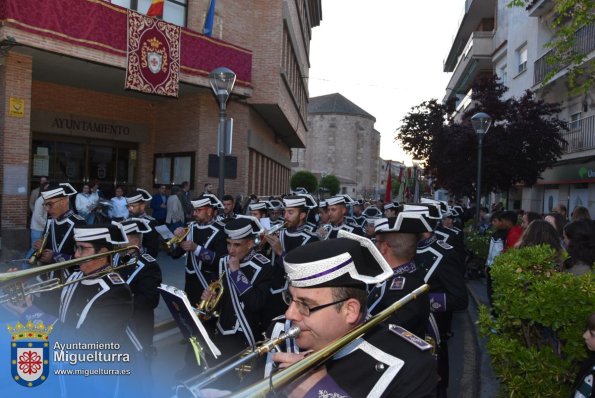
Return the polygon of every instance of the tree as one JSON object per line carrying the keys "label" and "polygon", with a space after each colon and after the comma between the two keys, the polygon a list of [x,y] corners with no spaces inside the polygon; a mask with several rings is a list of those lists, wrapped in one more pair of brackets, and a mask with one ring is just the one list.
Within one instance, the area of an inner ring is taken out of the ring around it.
{"label": "tree", "polygon": [[308,171],[297,171],[291,178],[290,184],[292,190],[296,190],[297,188],[301,187],[305,188],[308,192],[315,192],[318,188],[318,183],[317,179],[315,175]]}
{"label": "tree", "polygon": [[[586,62],[590,50],[576,38],[588,32],[588,26],[595,24],[595,0],[555,0],[554,5],[554,16],[550,25],[554,31],[554,36],[550,42],[545,44],[545,48],[551,49],[546,58],[546,64],[553,66],[551,71],[544,77],[544,84],[549,81],[564,67],[568,67],[569,86],[574,93],[587,93],[595,84],[595,62]],[[528,7],[526,0],[512,0],[508,3],[508,7]]]}
{"label": "tree", "polygon": [[473,87],[472,99],[475,105],[464,114],[462,124],[452,120],[452,108],[450,104],[441,104],[435,99],[423,102],[406,115],[397,137],[406,152],[419,159],[424,159],[425,167],[435,178],[435,188],[443,187],[456,195],[475,196],[478,139],[469,121],[471,116],[478,112],[486,112],[493,118],[492,126],[483,139],[482,162],[482,193],[507,191],[513,184],[522,183],[528,186],[535,184],[544,170],[552,166],[561,155],[564,142],[561,132],[567,129],[566,124],[555,116],[559,111],[559,105],[546,103],[536,98],[531,91],[526,91],[519,99],[513,98],[505,100],[501,98],[507,89],[493,77],[479,81]]}
{"label": "tree", "polygon": [[322,177],[319,184],[321,189],[323,188],[327,190],[330,194],[332,196],[336,195],[339,192],[340,188],[340,183],[339,179],[335,176],[331,174],[329,174],[323,177]]}

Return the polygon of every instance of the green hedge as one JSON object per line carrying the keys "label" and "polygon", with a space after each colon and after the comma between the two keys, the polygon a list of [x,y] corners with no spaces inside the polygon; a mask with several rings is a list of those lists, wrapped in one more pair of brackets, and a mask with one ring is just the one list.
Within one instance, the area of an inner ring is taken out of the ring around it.
{"label": "green hedge", "polygon": [[578,276],[556,271],[556,253],[548,245],[511,250],[497,257],[491,270],[494,291],[493,300],[496,318],[492,317],[489,309],[484,306],[480,308],[480,333],[488,339],[487,345],[493,368],[500,380],[503,396],[518,397],[564,397],[568,396],[579,365],[587,353],[582,335],[585,329],[587,316],[595,310],[595,289],[593,274]]}

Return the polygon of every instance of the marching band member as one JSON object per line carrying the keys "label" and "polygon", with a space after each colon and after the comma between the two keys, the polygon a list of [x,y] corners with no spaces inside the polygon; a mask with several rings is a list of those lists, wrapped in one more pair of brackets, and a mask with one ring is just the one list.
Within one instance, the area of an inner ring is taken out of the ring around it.
{"label": "marching band member", "polygon": [[[119,273],[130,287],[133,294],[133,314],[130,327],[141,344],[145,359],[150,363],[155,354],[155,349],[153,345],[154,327],[154,310],[158,305],[160,297],[158,289],[162,281],[162,273],[159,265],[150,254],[145,253],[136,258],[136,265],[123,268]],[[126,233],[129,245],[142,247],[143,234],[152,232],[148,219],[138,218],[131,218],[121,223]],[[113,261],[118,265],[120,259],[128,262],[128,255],[119,256]]]}
{"label": "marching band member", "polygon": [[[74,228],[86,224],[84,219],[69,209],[69,197],[78,193],[70,184],[66,183],[48,185],[41,193],[44,201],[43,206],[48,213],[48,217],[44,233],[46,238],[45,247],[38,261],[43,264],[47,264],[69,260],[74,257],[74,237],[73,232]],[[39,250],[43,243],[43,238],[33,243],[34,250]]]}
{"label": "marching band member", "polygon": [[[287,255],[284,260],[290,286],[284,297],[289,305],[285,315],[288,321],[300,328],[301,332],[295,340],[287,343],[288,348],[297,343],[300,352],[281,352],[272,354],[271,358],[283,368],[303,359],[309,353],[318,351],[358,326],[366,319],[367,285],[382,282],[394,273],[369,240],[358,241],[346,238],[339,238],[314,243],[297,248]],[[297,397],[339,396],[362,397],[434,397],[436,381],[435,361],[430,352],[421,350],[414,343],[415,339],[409,339],[392,334],[386,325],[380,324],[353,341],[337,353],[324,365],[290,385],[286,392]]]}
{"label": "marching band member", "polygon": [[[415,262],[425,273],[424,281],[430,285],[430,299],[432,315],[436,322],[439,333],[438,358],[438,371],[441,378],[438,388],[438,397],[445,397],[448,386],[449,373],[447,340],[450,336],[450,325],[453,311],[463,310],[467,308],[468,302],[468,297],[463,273],[461,273],[460,259],[453,247],[444,241],[440,240],[434,232],[423,232],[418,244]],[[427,207],[426,218],[434,229],[441,218],[440,206],[432,203],[426,203],[422,206]]]}
{"label": "marching band member", "polygon": [[[433,230],[421,213],[410,211],[418,206],[402,205],[397,210],[397,216],[392,218],[382,218],[375,221],[375,245],[393,270],[393,274],[390,278],[375,286],[368,295],[369,304],[368,309],[370,315],[375,315],[417,288],[424,284],[424,274],[421,269],[417,267],[414,260],[420,233]],[[403,327],[418,336],[425,337],[430,311],[430,304],[428,295],[423,295],[397,312],[390,318],[391,322]]]}
{"label": "marching band member", "polygon": [[347,210],[347,201],[344,195],[340,195],[327,199],[326,202],[328,207],[329,221],[332,226],[329,238],[332,239],[336,238],[339,230],[345,230],[360,236],[365,236],[363,231],[358,225],[349,224],[346,216]]}
{"label": "marching band member", "polygon": [[226,224],[230,221],[236,218],[237,215],[234,213],[235,201],[233,195],[226,194],[221,198],[222,204],[223,213],[217,216],[217,221]]}
{"label": "marching band member", "polygon": [[157,257],[159,249],[159,237],[155,229],[157,222],[154,218],[145,213],[146,205],[151,202],[152,196],[145,190],[138,187],[133,195],[126,197],[127,206],[129,213],[129,218],[143,218],[148,220],[152,231],[143,234],[143,248],[151,257]]}
{"label": "marching band member", "polygon": [[[223,351],[223,360],[249,346],[253,346],[261,337],[262,326],[260,316],[266,305],[271,281],[271,264],[270,260],[254,251],[254,239],[256,235],[262,232],[262,228],[256,219],[246,216],[239,216],[225,225],[225,232],[227,236],[227,249],[229,254],[219,260],[219,275],[224,290],[219,303],[219,316],[216,326],[218,334],[213,338],[215,344]],[[213,291],[207,288],[202,295],[203,300],[212,299]]]}
{"label": "marching band member", "polygon": [[277,199],[273,199],[268,201],[268,205],[269,215],[271,223],[271,226],[273,226],[284,222],[284,218],[283,211],[284,207],[283,205],[283,201]]}
{"label": "marching band member", "polygon": [[309,195],[286,196],[283,200],[285,211],[284,217],[285,221],[285,228],[281,229],[278,236],[274,234],[270,235],[265,235],[265,238],[275,253],[275,258],[273,263],[272,280],[270,292],[271,296],[270,304],[266,307],[263,319],[268,321],[284,313],[287,307],[283,300],[281,293],[287,289],[287,281],[283,263],[284,256],[291,251],[296,248],[319,240],[318,236],[310,231],[307,227],[306,222],[309,208],[315,207],[314,199]]}
{"label": "marching band member", "polygon": [[[178,258],[187,253],[185,273],[185,290],[191,304],[196,305],[200,300],[202,291],[208,288],[210,282],[217,279],[217,264],[220,258],[227,254],[226,241],[223,224],[215,221],[216,210],[221,203],[214,194],[204,194],[192,202],[194,221],[187,225],[189,230],[185,240],[178,245],[172,252],[172,258]],[[184,228],[179,227],[174,231],[174,235],[181,236],[185,233]]]}

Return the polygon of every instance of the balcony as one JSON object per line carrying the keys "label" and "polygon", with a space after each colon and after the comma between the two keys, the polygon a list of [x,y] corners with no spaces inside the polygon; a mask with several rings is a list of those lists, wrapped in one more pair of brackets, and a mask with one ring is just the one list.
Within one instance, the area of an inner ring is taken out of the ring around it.
{"label": "balcony", "polygon": [[460,22],[459,27],[448,54],[443,64],[443,72],[452,72],[461,54],[464,50],[469,39],[477,31],[490,32],[494,30],[494,20],[496,13],[496,0],[465,0],[465,12]]}
{"label": "balcony", "polygon": [[[579,29],[575,34],[575,42],[573,47],[573,51],[578,54],[583,54],[587,56],[592,52],[595,51],[595,23],[592,23]],[[534,85],[537,85],[543,82],[546,76],[552,72],[558,72],[567,66],[565,65],[553,64],[548,61],[548,57],[551,53],[551,49],[534,63]]]}
{"label": "balcony", "polygon": [[555,4],[555,0],[533,0],[529,2],[526,8],[528,12],[531,17],[541,17],[545,15],[553,9]]}
{"label": "balcony", "polygon": [[464,96],[468,91],[479,73],[486,71],[492,72],[493,36],[495,32],[486,32],[478,31],[472,33],[463,51],[458,58],[457,62],[447,88],[448,92],[445,98],[445,101],[454,96]]}
{"label": "balcony", "polygon": [[[14,49],[31,55],[34,59],[34,68],[42,62],[50,58],[62,57],[61,63],[66,63],[66,68],[79,68],[81,62],[97,65],[102,73],[92,76],[87,80],[100,80],[110,73],[111,68],[119,71],[119,92],[122,85],[122,70],[126,68],[127,52],[127,9],[104,1],[85,0],[3,0],[0,9],[0,37],[14,37],[18,45]],[[180,40],[180,83],[209,87],[208,80],[208,72],[223,64],[237,73],[236,91],[249,96],[251,92],[252,76],[252,52],[233,44],[205,36],[186,28],[182,28]],[[62,64],[50,63],[43,66],[58,79],[72,79]],[[102,85],[107,86],[110,82],[102,81]]]}
{"label": "balcony", "polygon": [[569,131],[563,133],[563,137],[567,142],[563,149],[564,153],[570,153],[588,150],[595,149],[595,115],[574,121],[569,124]]}

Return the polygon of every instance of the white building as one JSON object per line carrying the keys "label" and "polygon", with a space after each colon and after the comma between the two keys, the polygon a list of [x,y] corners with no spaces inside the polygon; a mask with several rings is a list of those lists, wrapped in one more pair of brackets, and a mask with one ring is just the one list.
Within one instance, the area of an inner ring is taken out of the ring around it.
{"label": "white building", "polygon": [[[547,213],[558,203],[565,203],[570,213],[578,204],[587,207],[591,214],[595,216],[595,89],[586,94],[572,95],[568,88],[568,72],[560,67],[554,78],[544,84],[544,76],[554,67],[544,62],[547,52],[546,43],[550,42],[554,34],[550,26],[554,16],[554,0],[529,0],[527,7],[508,7],[509,0],[465,0],[465,13],[444,64],[444,71],[453,73],[446,89],[445,101],[453,97],[457,98],[458,109],[461,113],[470,106],[470,87],[475,80],[486,74],[496,74],[508,88],[507,96],[519,97],[528,88],[548,102],[559,102],[563,108],[558,117],[569,122],[570,131],[564,133],[564,137],[568,143],[561,158],[554,167],[545,171],[537,184],[532,187],[519,186],[517,190],[511,190],[508,205],[508,209],[521,209]],[[582,53],[588,54],[586,62],[595,62],[595,25],[591,24],[576,32],[576,42]]]}

